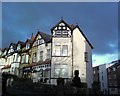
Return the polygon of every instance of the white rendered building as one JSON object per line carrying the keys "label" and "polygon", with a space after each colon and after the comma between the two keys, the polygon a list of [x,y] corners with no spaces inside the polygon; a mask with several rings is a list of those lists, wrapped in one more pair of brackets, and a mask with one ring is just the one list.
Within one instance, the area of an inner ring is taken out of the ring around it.
{"label": "white rendered building", "polygon": [[66,78],[72,78],[74,76],[74,72],[75,70],[79,70],[79,75],[81,79],[82,82],[86,82],[88,86],[88,88],[92,88],[93,79],[92,68],[92,51],[93,47],[92,46],[81,30],[78,25],[74,26],[75,25],[69,25],[63,20],[62,20],[56,24],[51,30],[52,34],[52,51],[51,68],[51,83],[55,84],[56,82],[56,78],[61,77],[68,79]]}

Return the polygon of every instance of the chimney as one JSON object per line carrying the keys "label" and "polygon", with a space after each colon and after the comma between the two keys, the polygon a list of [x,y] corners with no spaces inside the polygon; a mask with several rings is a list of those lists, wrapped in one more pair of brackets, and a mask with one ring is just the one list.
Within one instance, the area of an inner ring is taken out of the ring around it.
{"label": "chimney", "polygon": [[71,29],[74,29],[76,27],[74,26],[76,25],[72,24],[70,25]]}
{"label": "chimney", "polygon": [[33,41],[35,37],[32,32],[31,39]]}

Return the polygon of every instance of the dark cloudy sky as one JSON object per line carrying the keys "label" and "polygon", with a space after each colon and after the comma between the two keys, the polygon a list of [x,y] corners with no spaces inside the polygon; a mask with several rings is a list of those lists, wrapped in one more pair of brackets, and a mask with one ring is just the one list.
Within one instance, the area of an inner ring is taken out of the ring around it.
{"label": "dark cloudy sky", "polygon": [[94,47],[93,52],[93,64],[95,65],[110,62],[117,59],[118,57],[118,3],[109,3],[111,2],[105,3],[91,3],[93,2],[87,3],[80,2],[78,3],[40,3],[42,2],[34,3],[29,3],[31,2],[23,3],[9,3],[5,2],[3,3],[2,4],[2,38],[2,43],[3,47],[8,47],[11,42],[13,42],[17,43],[18,40],[24,41],[31,36],[32,33],[36,34],[38,30],[38,29],[43,32],[50,34],[51,32],[50,28],[51,29],[56,23],[60,21],[61,17],[63,17],[66,22],[70,24],[74,24],[78,23],[79,27],[81,28],[83,32]]}

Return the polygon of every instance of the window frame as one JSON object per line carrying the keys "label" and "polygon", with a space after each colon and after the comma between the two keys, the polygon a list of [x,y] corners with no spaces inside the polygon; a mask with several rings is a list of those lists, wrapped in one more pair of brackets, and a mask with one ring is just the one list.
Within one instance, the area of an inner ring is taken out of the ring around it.
{"label": "window frame", "polygon": [[88,59],[88,52],[84,52],[84,58],[85,60],[84,61],[86,62],[90,61]]}
{"label": "window frame", "polygon": [[36,61],[37,56],[36,52],[34,53],[33,54],[32,62],[35,63]]}
{"label": "window frame", "polygon": [[[55,45],[55,56],[61,56],[61,45]],[[60,48],[57,48],[58,47]]]}
{"label": "window frame", "polygon": [[[62,56],[68,56],[68,45],[62,45],[62,52]],[[65,46],[66,46],[66,51],[63,47]],[[65,50],[65,54],[64,52]]]}
{"label": "window frame", "polygon": [[[40,51],[40,61],[43,61],[43,51]],[[42,52],[42,56],[41,54]]]}
{"label": "window frame", "polygon": [[49,49],[47,49],[47,59],[50,59],[51,57],[51,50]]}
{"label": "window frame", "polygon": [[[68,71],[68,64],[63,64],[58,63],[54,64],[54,77],[56,78],[60,77],[64,78],[68,78],[68,73],[69,75]],[[66,76],[62,74],[64,73],[61,71],[65,70],[66,72]],[[57,75],[56,73],[56,69],[57,70],[59,71]],[[64,65],[67,65],[65,69],[65,66]]]}

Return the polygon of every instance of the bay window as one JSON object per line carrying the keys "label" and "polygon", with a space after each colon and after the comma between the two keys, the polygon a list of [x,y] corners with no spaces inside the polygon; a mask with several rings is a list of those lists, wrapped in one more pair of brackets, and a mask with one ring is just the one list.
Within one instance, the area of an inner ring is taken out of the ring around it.
{"label": "bay window", "polygon": [[54,67],[54,77],[56,78],[60,77],[64,78],[68,78],[68,65],[66,64],[55,64]]}

